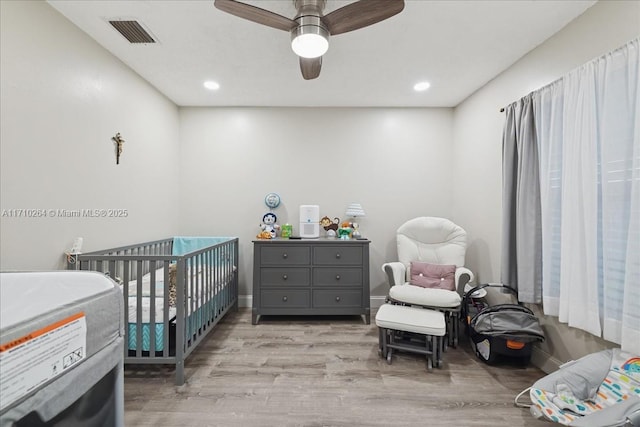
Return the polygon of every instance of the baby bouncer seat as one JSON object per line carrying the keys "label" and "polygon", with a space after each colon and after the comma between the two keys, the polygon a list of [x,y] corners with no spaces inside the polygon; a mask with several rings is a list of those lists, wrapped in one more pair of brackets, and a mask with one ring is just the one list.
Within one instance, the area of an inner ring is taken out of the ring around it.
{"label": "baby bouncer seat", "polygon": [[531,402],[530,412],[537,418],[543,418],[564,425],[579,427],[623,427],[640,426],[640,357],[617,349],[610,349],[591,354],[561,366],[559,370],[537,381],[529,390]]}

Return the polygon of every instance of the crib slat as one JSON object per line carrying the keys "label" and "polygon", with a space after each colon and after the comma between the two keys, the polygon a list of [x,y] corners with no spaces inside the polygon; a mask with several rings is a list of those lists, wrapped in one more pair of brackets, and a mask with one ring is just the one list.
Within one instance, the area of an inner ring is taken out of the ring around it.
{"label": "crib slat", "polygon": [[177,296],[176,341],[176,383],[180,385],[184,383],[185,330],[185,279],[184,274],[186,266],[184,257],[179,257],[177,260]]}
{"label": "crib slat", "polygon": [[149,356],[151,357],[155,356],[156,348],[156,278],[156,270],[155,266],[156,264],[155,260],[150,260],[148,265],[150,281],[149,285],[150,297],[149,302],[150,307],[149,324],[149,335],[150,339],[149,348]]}
{"label": "crib slat", "polygon": [[170,261],[164,261],[164,271],[164,288],[165,296],[163,304],[164,305],[163,328],[163,346],[162,357],[170,357],[170,343],[169,334],[171,318],[170,319],[169,311],[170,307],[168,294],[169,295],[171,286],[170,279]]}
{"label": "crib slat", "polygon": [[127,358],[128,357],[129,341],[129,302],[129,265],[129,261],[124,259],[123,264],[123,290],[124,302],[123,306],[124,310],[124,327],[125,333],[124,339],[125,343],[124,350],[124,357]]}
{"label": "crib slat", "polygon": [[136,357],[142,357],[143,340],[142,339],[143,329],[142,320],[143,320],[142,316],[143,312],[142,307],[142,275],[138,273],[142,270],[142,260],[137,260],[135,264],[135,272],[134,272],[136,279],[136,347]]}
{"label": "crib slat", "polygon": [[108,273],[109,275],[113,280],[117,282],[118,280],[118,276],[117,274],[115,264],[116,266],[115,260],[112,260],[108,261]]}

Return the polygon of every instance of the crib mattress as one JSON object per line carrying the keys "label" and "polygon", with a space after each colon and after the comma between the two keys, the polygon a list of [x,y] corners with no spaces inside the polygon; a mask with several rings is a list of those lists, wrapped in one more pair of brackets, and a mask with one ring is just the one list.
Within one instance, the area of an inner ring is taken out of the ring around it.
{"label": "crib mattress", "polygon": [[100,378],[106,375],[122,361],[123,311],[122,295],[115,283],[101,274],[93,272],[69,271],[0,274],[0,371],[2,375],[2,384],[0,388],[0,425],[10,424],[31,411],[37,411],[45,421],[73,403]]}

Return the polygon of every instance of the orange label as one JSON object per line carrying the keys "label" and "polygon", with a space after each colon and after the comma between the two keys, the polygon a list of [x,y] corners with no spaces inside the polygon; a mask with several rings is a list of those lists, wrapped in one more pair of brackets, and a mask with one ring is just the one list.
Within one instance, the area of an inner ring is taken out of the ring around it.
{"label": "orange label", "polygon": [[0,344],[0,353],[7,351],[21,344],[37,337],[43,335],[64,325],[72,322],[80,318],[85,317],[83,312],[78,313],[56,322],[46,326],[45,327],[30,333],[24,336],[2,344]]}

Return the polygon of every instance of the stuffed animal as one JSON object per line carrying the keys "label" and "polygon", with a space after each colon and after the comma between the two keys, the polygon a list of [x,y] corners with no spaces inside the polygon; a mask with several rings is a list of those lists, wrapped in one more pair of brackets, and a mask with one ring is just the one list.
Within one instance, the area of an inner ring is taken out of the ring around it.
{"label": "stuffed animal", "polygon": [[340,239],[345,240],[349,240],[351,236],[352,231],[353,231],[351,227],[349,226],[352,225],[348,222],[346,221],[341,224],[340,228],[338,228],[338,235]]}
{"label": "stuffed animal", "polygon": [[327,231],[332,230],[336,232],[339,226],[339,218],[335,217],[333,223],[328,216],[324,216],[320,221],[320,225]]}
{"label": "stuffed animal", "polygon": [[267,231],[261,231],[256,237],[256,238],[261,239],[271,239],[271,234]]}
{"label": "stuffed animal", "polygon": [[339,218],[334,218],[334,219],[333,223],[331,220],[328,216],[324,216],[320,221],[320,225],[326,230],[326,237],[331,238],[337,237],[336,236],[339,225]]}
{"label": "stuffed animal", "polygon": [[275,238],[278,229],[280,229],[280,226],[276,224],[277,219],[276,215],[272,212],[267,212],[263,217],[263,221],[260,227],[262,231],[258,236],[258,238],[265,238],[260,236],[266,232],[271,236],[268,238]]}

